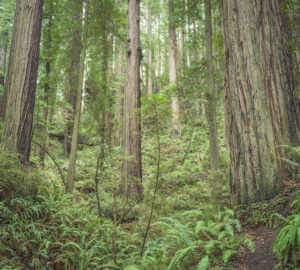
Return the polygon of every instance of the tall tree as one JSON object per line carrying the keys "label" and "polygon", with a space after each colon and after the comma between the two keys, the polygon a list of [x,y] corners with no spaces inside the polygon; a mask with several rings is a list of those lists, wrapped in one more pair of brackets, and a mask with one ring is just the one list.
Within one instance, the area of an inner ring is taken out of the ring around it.
{"label": "tall tree", "polygon": [[141,58],[140,35],[140,0],[128,0],[127,23],[127,41],[126,66],[124,100],[123,128],[122,145],[124,155],[129,156],[124,159],[122,166],[122,179],[121,188],[124,195],[128,198],[134,198],[141,202],[142,198],[142,173],[141,150],[141,126],[140,109],[141,105],[140,96],[140,64]]}
{"label": "tall tree", "polygon": [[66,192],[73,193],[75,175],[75,171],[77,155],[78,141],[80,122],[81,111],[82,99],[83,79],[84,75],[85,63],[87,46],[88,30],[88,22],[89,14],[90,0],[85,0],[86,5],[85,8],[85,18],[83,36],[82,41],[82,45],[80,57],[80,62],[79,77],[77,86],[76,101],[74,121],[73,128],[71,144],[70,159],[66,187]]}
{"label": "tall tree", "polygon": [[[168,16],[169,24],[168,23],[169,30],[168,28],[169,34],[169,75],[170,83],[174,85],[176,85],[177,81],[177,49],[176,34],[174,10],[174,0],[169,0],[168,4],[169,18]],[[179,111],[180,113],[179,105],[179,101],[178,96],[174,93],[173,93],[171,98],[172,116],[172,130],[173,134],[177,135],[181,135],[181,130],[179,118]]]}
{"label": "tall tree", "polygon": [[206,110],[208,123],[209,127],[210,153],[210,159],[211,169],[215,170],[219,168],[219,153],[218,144],[217,127],[216,112],[217,94],[215,90],[214,83],[213,59],[212,46],[212,36],[211,13],[211,0],[205,0],[205,18],[206,38],[206,42],[207,72],[207,86],[208,88],[206,92],[207,102],[207,106]]}
{"label": "tall tree", "polygon": [[[7,47],[7,42],[5,42],[2,47],[1,49],[0,56],[0,85],[4,86],[4,76],[6,67],[6,63]],[[3,32],[2,30],[2,38],[3,40],[7,40],[8,32],[4,30]]]}
{"label": "tall tree", "polygon": [[83,0],[69,0],[64,4],[67,9],[66,23],[65,27],[67,27],[70,29],[66,37],[67,42],[66,51],[66,85],[65,98],[68,104],[67,113],[66,117],[67,121],[65,132],[65,147],[64,152],[66,156],[69,156],[71,151],[71,140],[76,107],[76,100],[79,80],[80,64],[80,59],[82,46],[81,42],[82,36],[82,20]]}
{"label": "tall tree", "polygon": [[7,70],[7,61],[8,49],[11,37],[11,35],[13,28],[13,24],[15,12],[16,4],[16,0],[5,0],[0,1],[1,8],[0,25],[0,61],[0,116],[3,120],[4,114],[3,101],[5,98],[4,91],[5,77]]}
{"label": "tall tree", "polygon": [[7,76],[5,84],[4,116],[4,131],[3,135],[4,147],[10,151],[22,154],[21,161],[23,164],[27,164],[29,160],[32,132],[33,115],[34,109],[39,54],[40,46],[41,28],[43,4],[43,0],[17,0],[13,32]]}
{"label": "tall tree", "polygon": [[270,198],[277,194],[281,188],[281,178],[287,170],[280,160],[284,153],[279,146],[284,144],[293,145],[299,144],[300,121],[299,112],[293,90],[294,89],[287,40],[287,34],[280,0],[246,1],[227,0],[222,2],[222,19],[225,44],[226,71],[225,76],[225,105],[227,136],[230,148],[231,165],[230,170],[230,184],[233,203],[247,204]]}
{"label": "tall tree", "polygon": [[120,146],[121,130],[121,125],[123,106],[123,94],[124,90],[123,81],[124,76],[123,73],[123,60],[124,58],[122,53],[123,51],[123,44],[120,42],[118,45],[117,52],[116,73],[117,79],[119,83],[118,84],[117,96],[116,103],[116,110],[115,117],[117,120],[115,127],[114,146]]}
{"label": "tall tree", "polygon": [[150,3],[148,4],[147,15],[147,26],[148,44],[147,65],[148,67],[147,86],[147,94],[152,94],[153,92],[153,83],[152,76],[153,78],[152,61],[153,63],[152,54],[152,15]]}
{"label": "tall tree", "polygon": [[45,26],[43,27],[42,40],[43,45],[41,54],[44,55],[44,70],[45,74],[44,91],[43,99],[44,103],[43,113],[42,134],[42,146],[43,146],[40,150],[40,163],[43,168],[44,166],[44,162],[46,153],[48,137],[48,123],[49,109],[51,92],[50,79],[52,65],[53,53],[52,45],[53,41],[51,36],[53,27],[53,1],[45,2],[44,10],[44,14]]}

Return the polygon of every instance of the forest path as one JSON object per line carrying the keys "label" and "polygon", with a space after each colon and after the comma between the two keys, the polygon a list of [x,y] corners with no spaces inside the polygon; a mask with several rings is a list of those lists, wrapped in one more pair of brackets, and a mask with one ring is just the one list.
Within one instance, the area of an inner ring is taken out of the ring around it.
{"label": "forest path", "polygon": [[[245,227],[242,233],[249,238],[253,240],[255,247],[255,252],[252,253],[248,248],[240,261],[240,265],[239,269],[248,270],[273,270],[274,268],[279,262],[276,257],[272,250],[272,246],[275,240],[275,239],[282,227],[281,225],[276,228],[268,228],[262,225],[262,226],[253,228],[249,227]],[[300,188],[292,179],[291,181],[284,181],[283,184],[288,188],[285,190],[287,197],[286,203],[283,208],[277,211],[283,216],[288,217],[291,213],[291,204],[294,199],[293,195],[296,190],[295,187]]]}
{"label": "forest path", "polygon": [[281,228],[273,228],[259,227],[257,228],[250,228],[245,231],[245,235],[253,240],[255,247],[255,252],[252,253],[250,250],[247,250],[242,260],[242,269],[253,270],[272,270],[278,262],[275,255],[272,250],[272,246],[275,239]]}

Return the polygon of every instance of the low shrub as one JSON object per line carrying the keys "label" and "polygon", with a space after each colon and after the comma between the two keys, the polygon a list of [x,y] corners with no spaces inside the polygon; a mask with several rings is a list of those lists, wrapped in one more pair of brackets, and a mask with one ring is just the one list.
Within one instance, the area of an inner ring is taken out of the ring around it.
{"label": "low shrub", "polygon": [[0,200],[7,198],[11,198],[37,195],[39,182],[40,182],[40,176],[37,170],[30,168],[21,168],[18,161],[19,160],[18,155],[9,153],[5,151],[0,152]]}

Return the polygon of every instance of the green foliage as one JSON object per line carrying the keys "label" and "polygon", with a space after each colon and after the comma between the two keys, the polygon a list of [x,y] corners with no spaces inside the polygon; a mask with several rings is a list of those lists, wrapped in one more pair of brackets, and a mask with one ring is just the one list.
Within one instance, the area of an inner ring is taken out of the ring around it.
{"label": "green foliage", "polygon": [[280,231],[275,240],[273,246],[273,250],[280,261],[282,266],[286,267],[288,265],[294,269],[300,265],[300,259],[299,255],[300,249],[300,217],[299,204],[300,200],[299,191],[297,193],[297,198],[292,204],[292,213],[294,213],[287,218],[281,217],[284,221],[283,227]]}
{"label": "green foliage", "polygon": [[[24,269],[67,269],[76,265],[76,269],[102,269],[106,268],[121,269],[126,265],[127,255],[135,248],[132,244],[136,236],[127,234],[117,227],[115,231],[112,222],[98,218],[95,214],[91,213],[87,202],[79,199],[80,198],[67,195],[62,196],[58,193],[53,195],[47,194],[43,196],[38,196],[35,200],[30,198],[18,198],[0,202],[0,268],[5,267],[10,267]],[[116,240],[113,246],[111,241],[114,233]]]}
{"label": "green foliage", "polygon": [[12,154],[2,150],[0,154],[0,200],[6,198],[10,198],[22,196],[33,195],[37,193],[39,182],[39,174],[35,170],[30,168],[24,169],[21,168],[18,161],[20,157],[16,154]]}
{"label": "green foliage", "polygon": [[156,225],[164,228],[160,244],[172,257],[167,269],[188,269],[194,265],[198,264],[197,269],[206,269],[210,266],[217,265],[230,265],[241,251],[246,247],[253,249],[253,245],[251,241],[235,234],[241,230],[241,226],[238,220],[234,219],[234,214],[232,210],[221,208],[216,209],[216,206],[208,206],[201,210],[192,210],[184,212],[179,217],[189,221],[182,222],[174,218],[163,218]]}
{"label": "green foliage", "polygon": [[299,147],[295,147],[287,145],[282,145],[279,147],[286,149],[288,152],[288,156],[289,154],[290,158],[282,158],[283,162],[284,161],[291,166],[294,170],[295,171],[296,169],[296,173],[295,175],[296,177],[300,177],[300,149]]}
{"label": "green foliage", "polygon": [[281,193],[271,200],[269,201],[257,203],[252,204],[245,209],[241,208],[237,211],[237,216],[243,225],[253,227],[261,226],[262,225],[270,228],[272,227],[276,227],[281,224],[281,220],[277,214],[277,212],[281,212],[286,208],[288,200],[289,193],[289,189],[284,189]]}

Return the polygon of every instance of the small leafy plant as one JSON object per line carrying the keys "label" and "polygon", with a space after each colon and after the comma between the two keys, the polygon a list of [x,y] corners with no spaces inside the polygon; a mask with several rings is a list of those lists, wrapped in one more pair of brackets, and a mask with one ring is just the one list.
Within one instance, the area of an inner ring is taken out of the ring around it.
{"label": "small leafy plant", "polygon": [[190,221],[185,223],[173,218],[164,218],[156,224],[165,228],[164,235],[161,240],[163,247],[167,250],[169,254],[174,254],[166,270],[179,269],[189,269],[192,265],[197,265],[197,269],[207,269],[211,266],[218,265],[228,266],[233,262],[244,248],[249,248],[254,252],[254,246],[250,239],[237,235],[241,228],[240,222],[234,218],[234,213],[232,210],[223,208],[215,209],[212,205],[206,209],[200,210],[192,210],[184,212],[181,216]]}
{"label": "small leafy plant", "polygon": [[294,214],[285,219],[284,227],[280,231],[275,240],[273,246],[273,250],[280,261],[282,266],[286,266],[289,262],[289,258],[291,258],[291,264],[295,267],[299,266],[300,259],[299,255],[300,249],[300,214]]}

